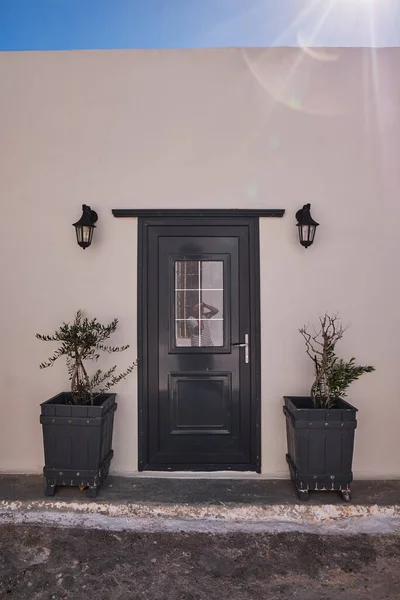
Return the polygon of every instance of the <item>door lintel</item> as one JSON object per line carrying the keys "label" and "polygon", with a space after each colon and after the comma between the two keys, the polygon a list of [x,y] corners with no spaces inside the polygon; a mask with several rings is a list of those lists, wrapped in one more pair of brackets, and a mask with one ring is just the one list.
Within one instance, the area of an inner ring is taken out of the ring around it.
{"label": "door lintel", "polygon": [[165,218],[169,217],[176,218],[211,218],[215,217],[232,218],[268,217],[277,218],[282,218],[285,213],[285,209],[127,209],[112,209],[113,216],[117,218]]}

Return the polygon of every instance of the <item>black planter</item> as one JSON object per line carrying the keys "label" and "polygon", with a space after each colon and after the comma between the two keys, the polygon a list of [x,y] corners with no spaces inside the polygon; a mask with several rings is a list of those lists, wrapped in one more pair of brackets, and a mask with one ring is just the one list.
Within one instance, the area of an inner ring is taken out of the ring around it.
{"label": "black planter", "polygon": [[286,457],[289,466],[291,477],[298,491],[299,499],[307,500],[309,490],[324,491],[340,491],[345,501],[351,501],[350,484],[353,480],[352,465],[355,429],[357,425],[356,416],[357,409],[340,398],[337,400],[335,408],[329,409],[314,408],[310,397],[291,397],[284,397],[285,405],[283,409],[286,419],[288,453]]}
{"label": "black planter", "polygon": [[114,416],[117,406],[115,400],[116,394],[99,394],[95,399],[95,405],[72,405],[67,403],[71,397],[71,393],[61,393],[42,404],[40,421],[42,425],[44,446],[45,464],[43,472],[46,479],[46,496],[53,496],[58,485],[79,486],[89,486],[88,497],[96,497],[99,488],[107,477],[111,460],[113,455],[112,440]]}

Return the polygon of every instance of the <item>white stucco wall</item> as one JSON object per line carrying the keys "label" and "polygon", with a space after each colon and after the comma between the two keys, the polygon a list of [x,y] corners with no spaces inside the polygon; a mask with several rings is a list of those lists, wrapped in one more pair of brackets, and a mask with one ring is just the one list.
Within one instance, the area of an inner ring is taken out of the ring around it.
{"label": "white stucco wall", "polygon": [[[400,395],[400,285],[399,281],[400,169],[400,49],[337,49],[310,55],[300,49],[267,50],[101,51],[92,52],[2,53],[0,63],[1,341],[0,471],[39,472],[43,465],[39,404],[68,385],[64,364],[42,372],[37,365],[50,354],[52,346],[35,340],[35,332],[50,333],[79,308],[100,319],[120,318],[120,330],[114,342],[132,342],[132,350],[119,357],[121,367],[136,357],[136,285],[137,221],[112,218],[111,209],[127,207],[210,208],[286,208],[285,218],[261,220],[262,392],[262,466],[265,476],[287,476],[282,395],[307,393],[312,380],[312,367],[297,329],[326,311],[336,311],[353,324],[338,350],[378,369],[352,386],[348,399],[360,409],[354,468],[356,477],[400,477]],[[132,473],[137,469],[136,376],[119,385],[114,442],[113,472]],[[90,204],[100,216],[92,247],[84,252],[77,246],[72,223],[80,217],[82,203]],[[305,202],[311,202],[313,217],[321,223],[314,246],[305,251],[298,243],[294,214]]]}

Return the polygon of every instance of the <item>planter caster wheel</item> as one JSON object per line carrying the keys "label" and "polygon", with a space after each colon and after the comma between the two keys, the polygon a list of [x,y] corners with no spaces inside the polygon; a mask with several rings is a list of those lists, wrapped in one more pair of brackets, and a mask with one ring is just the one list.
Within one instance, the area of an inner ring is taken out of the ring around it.
{"label": "planter caster wheel", "polygon": [[307,501],[309,498],[309,494],[308,490],[306,490],[298,489],[297,492],[298,497],[301,502]]}
{"label": "planter caster wheel", "polygon": [[48,497],[53,497],[55,494],[56,490],[56,486],[54,485],[46,484],[45,492],[45,496]]}
{"label": "planter caster wheel", "polygon": [[89,486],[87,493],[87,496],[90,498],[96,498],[99,490],[100,489],[96,486]]}
{"label": "planter caster wheel", "polygon": [[352,498],[352,495],[350,490],[344,490],[340,492],[342,493],[341,494],[342,498],[345,502],[350,502]]}

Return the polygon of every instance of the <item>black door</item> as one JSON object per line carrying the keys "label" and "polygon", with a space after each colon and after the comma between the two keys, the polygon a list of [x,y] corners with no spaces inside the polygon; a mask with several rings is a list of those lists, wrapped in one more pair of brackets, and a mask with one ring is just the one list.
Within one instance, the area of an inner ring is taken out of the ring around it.
{"label": "black door", "polygon": [[141,219],[140,224],[139,303],[138,321],[140,344],[139,427],[140,447],[139,468],[153,470],[260,470],[259,403],[259,360],[258,219]]}

